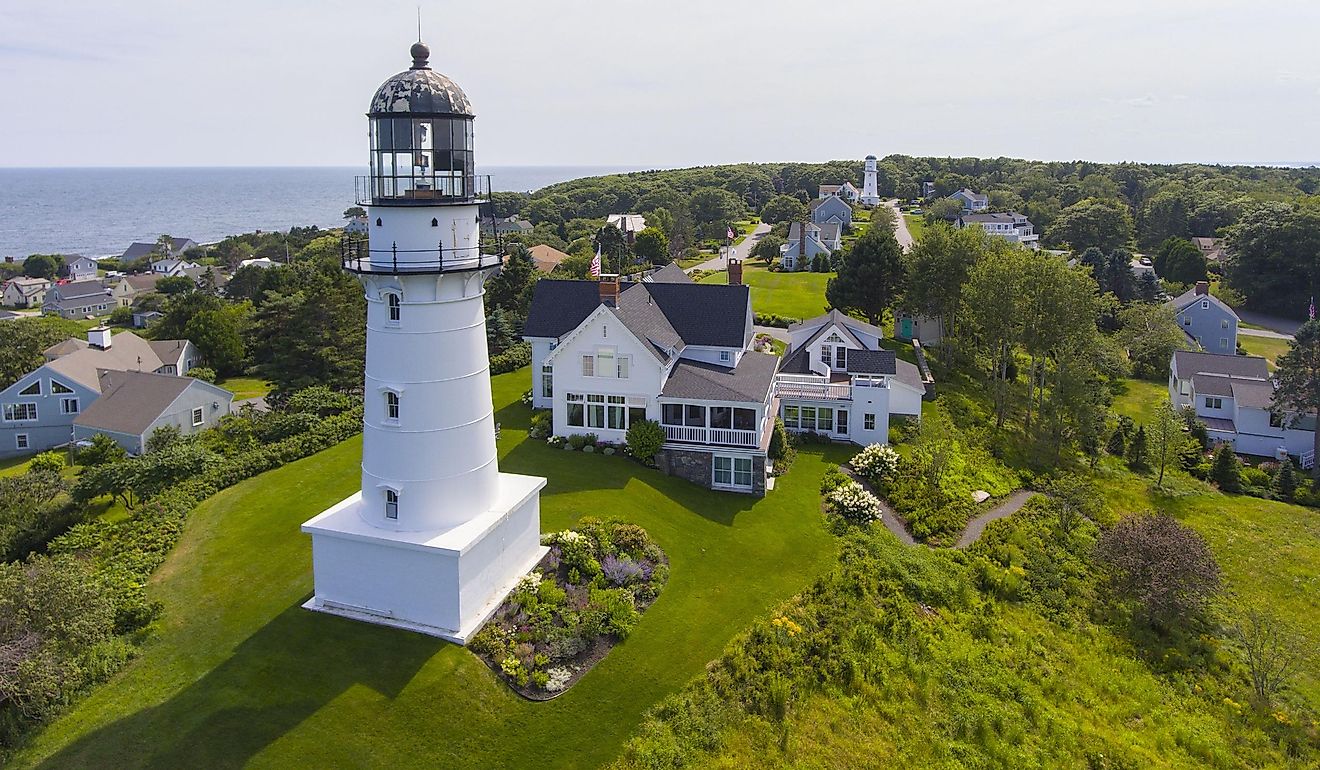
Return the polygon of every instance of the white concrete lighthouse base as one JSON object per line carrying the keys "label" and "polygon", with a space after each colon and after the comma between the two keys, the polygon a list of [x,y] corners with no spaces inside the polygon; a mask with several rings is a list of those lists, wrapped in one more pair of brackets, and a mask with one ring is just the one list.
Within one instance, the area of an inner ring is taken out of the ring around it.
{"label": "white concrete lighthouse base", "polygon": [[304,523],[301,530],[312,535],[315,594],[303,607],[347,618],[414,631],[465,644],[498,607],[522,575],[533,569],[548,550],[540,545],[539,492],[547,482],[543,478],[501,473],[494,508],[450,529],[415,532],[394,532],[373,527],[360,517],[361,493],[355,494]]}

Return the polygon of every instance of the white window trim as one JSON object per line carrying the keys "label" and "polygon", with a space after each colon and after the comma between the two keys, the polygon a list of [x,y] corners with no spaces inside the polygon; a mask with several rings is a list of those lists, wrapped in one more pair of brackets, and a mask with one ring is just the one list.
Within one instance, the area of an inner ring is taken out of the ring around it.
{"label": "white window trim", "polygon": [[204,407],[194,407],[191,412],[191,416],[192,420],[191,423],[193,427],[196,427],[204,424],[205,420],[204,411]]}
{"label": "white window trim", "polygon": [[383,295],[387,313],[385,322],[388,327],[398,327],[401,322],[401,295],[395,291],[385,291]]}
{"label": "white window trim", "polygon": [[[400,420],[401,410],[401,395],[398,391],[391,389],[385,389],[383,393],[384,406],[382,422],[388,425],[398,425]],[[394,415],[389,414],[393,405]],[[391,404],[391,397],[393,397],[393,404]]]}
{"label": "white window trim", "polygon": [[[30,383],[19,391],[17,392],[16,396],[43,396],[45,393],[42,387],[40,378]],[[32,388],[36,388],[35,392],[29,392]]]}
{"label": "white window trim", "polygon": [[17,450],[25,450],[30,449],[30,443],[29,434],[23,433],[15,435],[15,445]]}
{"label": "white window trim", "polygon": [[[11,418],[4,414],[4,409],[0,406],[0,417],[5,422],[33,422],[39,420],[39,410],[36,403],[32,402],[15,402],[3,405],[4,407],[32,407],[32,417],[16,418]],[[26,414],[27,409],[23,409]]]}
{"label": "white window trim", "polygon": [[[712,488],[744,491],[753,489],[755,485],[755,465],[751,457],[732,455],[713,454],[712,459],[712,474],[711,478]],[[719,476],[721,472],[718,466],[721,460],[728,460],[728,481],[720,481]],[[737,482],[739,473],[746,473],[749,479],[745,485]],[[741,461],[747,463],[747,471],[739,471],[738,466]]]}
{"label": "white window trim", "polygon": [[[66,397],[61,397],[61,413],[66,415],[71,414],[76,414],[80,413],[80,400],[76,397]],[[72,409],[69,408],[70,404],[72,405]]]}

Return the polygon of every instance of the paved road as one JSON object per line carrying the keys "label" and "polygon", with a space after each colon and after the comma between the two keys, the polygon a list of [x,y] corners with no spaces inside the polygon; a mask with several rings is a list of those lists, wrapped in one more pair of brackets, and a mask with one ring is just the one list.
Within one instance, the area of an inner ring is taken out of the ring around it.
{"label": "paved road", "polygon": [[892,208],[895,216],[895,233],[896,239],[904,250],[908,250],[912,247],[914,240],[909,230],[905,219],[902,212],[898,207],[899,200],[895,199],[891,199],[885,203]]}
{"label": "paved road", "polygon": [[[1248,310],[1236,310],[1241,320],[1273,331],[1281,334],[1290,335],[1294,334],[1301,325],[1300,321],[1273,316],[1266,314]],[[1239,332],[1250,335],[1254,330],[1240,329]],[[1254,335],[1258,336],[1268,336],[1266,335]]]}
{"label": "paved road", "polygon": [[[741,243],[732,247],[732,256],[746,260],[751,250],[771,229],[770,224],[760,223]],[[714,271],[727,270],[727,255],[721,254],[720,256],[689,268],[688,273],[695,270]]]}
{"label": "paved road", "polygon": [[1295,339],[1292,334],[1285,334],[1274,331],[1262,329],[1252,329],[1239,326],[1238,333],[1245,336],[1250,336],[1275,339],[1291,340]]}
{"label": "paved road", "polygon": [[786,343],[790,342],[790,337],[786,329],[777,327],[760,326],[754,326],[754,333],[759,334],[765,334],[775,339],[781,340]]}

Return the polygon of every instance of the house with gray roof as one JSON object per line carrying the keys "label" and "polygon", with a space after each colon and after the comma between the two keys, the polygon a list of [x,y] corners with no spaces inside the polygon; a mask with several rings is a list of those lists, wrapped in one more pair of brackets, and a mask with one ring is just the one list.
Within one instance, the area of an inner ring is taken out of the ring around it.
{"label": "house with gray roof", "polygon": [[1279,459],[1289,456],[1296,458],[1307,468],[1314,462],[1313,448],[1316,425],[1315,415],[1290,414],[1276,408],[1274,404],[1276,385],[1269,373],[1266,359],[1258,356],[1221,355],[1197,351],[1175,351],[1171,361],[1168,387],[1170,400],[1176,409],[1191,409],[1205,425],[1212,441],[1230,443],[1237,453]]}
{"label": "house with gray roof", "polygon": [[108,315],[117,305],[110,291],[97,280],[85,280],[54,285],[47,293],[42,308],[43,314],[54,315],[67,319],[80,319]]}
{"label": "house with gray roof", "polygon": [[180,259],[170,257],[156,260],[150,263],[150,269],[152,273],[162,277],[171,277],[184,275],[187,270],[200,267],[198,264]]}
{"label": "house with gray roof", "polygon": [[1240,319],[1232,308],[1210,293],[1208,283],[1200,280],[1192,289],[1165,303],[1175,311],[1177,322],[1189,341],[1206,352],[1227,355],[1235,355],[1237,350],[1237,336]]}
{"label": "house with gray roof", "polygon": [[971,214],[983,211],[989,207],[989,203],[988,196],[977,193],[967,188],[962,188],[947,197],[961,202],[963,213]]}
{"label": "house with gray roof", "polygon": [[766,487],[766,454],[774,422],[773,389],[778,357],[752,350],[752,311],[748,286],[698,284],[666,267],[636,282],[621,282],[617,276],[603,276],[600,281],[540,280],[535,286],[523,337],[532,344],[533,406],[551,410],[555,435],[595,434],[603,441],[623,443],[629,426],[640,419],[660,422],[667,437],[657,460],[663,470],[706,487],[762,495]]}
{"label": "house with gray roof", "polygon": [[131,454],[143,454],[148,437],[162,426],[175,426],[186,436],[214,426],[225,416],[231,413],[233,394],[227,390],[195,378],[136,371],[101,371],[99,379],[101,396],[73,420],[73,437],[78,440],[90,439],[98,434],[107,435]]}
{"label": "house with gray roof", "polygon": [[775,392],[779,400],[779,411],[787,429],[797,432],[814,433],[864,446],[874,443],[887,443],[891,416],[898,415],[920,418],[922,401],[927,395],[927,380],[915,364],[897,358],[895,352],[881,347],[882,329],[832,309],[829,313],[789,326],[790,344],[775,379]]}
{"label": "house with gray roof", "polygon": [[148,274],[131,274],[123,276],[109,287],[117,305],[121,307],[131,307],[139,297],[154,291],[157,282],[164,276],[157,274],[146,273]]}
{"label": "house with gray roof", "polygon": [[11,279],[4,284],[0,304],[11,307],[31,308],[41,306],[51,285],[49,279],[20,276]]}
{"label": "house with gray roof", "polygon": [[853,209],[849,204],[839,197],[835,196],[828,196],[811,201],[808,207],[811,221],[819,225],[833,223],[842,226],[851,226],[853,219]]}
{"label": "house with gray roof", "polygon": [[958,229],[974,226],[979,227],[989,234],[1034,249],[1039,248],[1039,237],[1033,225],[1026,216],[1015,212],[1000,212],[990,213],[983,212],[979,213],[964,213],[955,220],[955,225]]}
{"label": "house with gray roof", "polygon": [[[145,257],[150,257],[159,255],[164,256],[156,243],[140,242],[134,242],[119,256],[122,262],[136,261]],[[167,256],[177,258],[181,256],[186,252],[200,247],[200,244],[189,238],[172,238]]]}
{"label": "house with gray roof", "polygon": [[71,440],[74,420],[102,396],[102,377],[106,371],[161,373],[167,372],[171,363],[177,371],[178,359],[162,360],[157,347],[169,357],[177,347],[183,356],[197,355],[190,341],[147,341],[129,331],[113,335],[105,326],[90,329],[86,339],[69,339],[43,350],[44,363],[0,392],[0,458],[34,453],[63,445]]}
{"label": "house with gray roof", "polygon": [[99,267],[97,260],[90,257],[79,255],[72,255],[66,258],[65,270],[68,280],[77,281],[89,280],[97,278]]}
{"label": "house with gray roof", "polygon": [[790,271],[810,269],[812,261],[819,255],[827,257],[834,251],[840,248],[842,243],[842,226],[836,222],[828,222],[824,224],[795,222],[790,225],[788,237],[784,245],[780,249],[780,262],[782,269]]}
{"label": "house with gray roof", "polygon": [[822,184],[818,186],[818,199],[823,199],[831,197],[840,198],[850,203],[857,203],[861,195],[861,191],[848,181],[846,181],[841,184]]}

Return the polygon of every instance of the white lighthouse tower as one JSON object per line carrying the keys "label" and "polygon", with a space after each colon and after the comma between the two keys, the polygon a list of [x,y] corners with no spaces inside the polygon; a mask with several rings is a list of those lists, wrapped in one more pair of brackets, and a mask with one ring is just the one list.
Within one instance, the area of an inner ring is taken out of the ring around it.
{"label": "white lighthouse tower", "polygon": [[473,162],[473,109],[460,87],[428,66],[429,49],[420,42],[412,46],[413,67],[387,80],[375,93],[369,109],[370,176],[358,179],[358,202],[367,207],[369,238],[344,242],[344,268],[358,275],[367,299],[365,398],[361,491],[303,524],[302,530],[312,535],[315,594],[304,607],[360,620],[411,629],[465,644],[513,586],[545,553],[539,542],[539,494],[545,479],[498,472],[482,286],[501,264],[499,256],[480,253],[480,207],[489,184],[479,185]]}
{"label": "white lighthouse tower", "polygon": [[879,205],[881,201],[878,191],[877,178],[877,158],[873,155],[868,155],[865,160],[863,187],[859,201],[863,206],[872,207]]}

